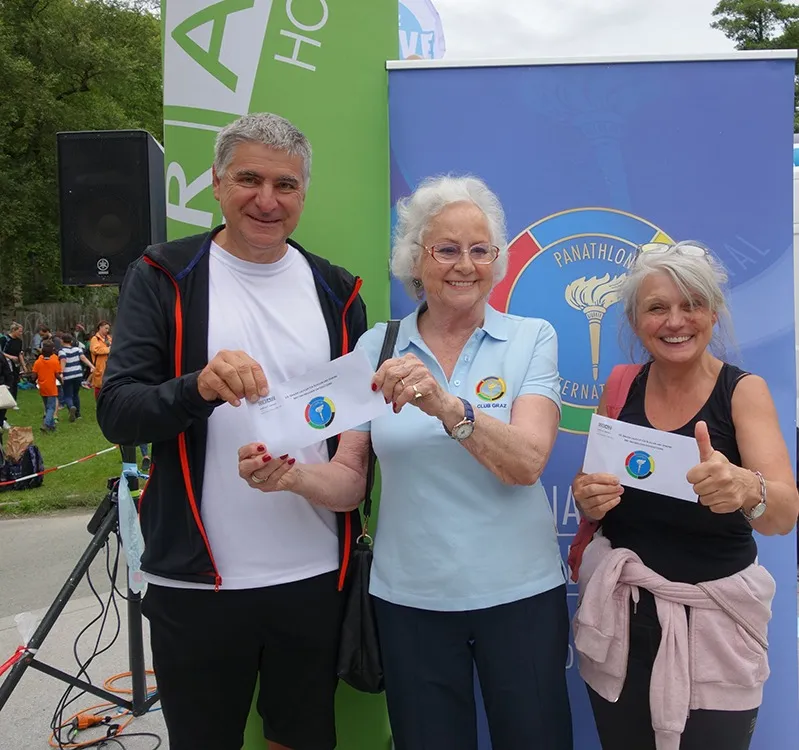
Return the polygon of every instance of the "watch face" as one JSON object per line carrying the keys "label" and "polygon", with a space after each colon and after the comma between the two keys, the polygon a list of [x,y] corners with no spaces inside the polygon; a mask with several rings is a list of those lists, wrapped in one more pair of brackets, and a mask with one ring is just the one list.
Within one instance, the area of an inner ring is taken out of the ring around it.
{"label": "watch face", "polygon": [[766,509],[766,504],[762,502],[752,508],[749,514],[749,519],[754,520],[762,516]]}
{"label": "watch face", "polygon": [[459,441],[467,439],[472,433],[474,429],[474,425],[471,421],[454,426],[452,433],[452,436]]}

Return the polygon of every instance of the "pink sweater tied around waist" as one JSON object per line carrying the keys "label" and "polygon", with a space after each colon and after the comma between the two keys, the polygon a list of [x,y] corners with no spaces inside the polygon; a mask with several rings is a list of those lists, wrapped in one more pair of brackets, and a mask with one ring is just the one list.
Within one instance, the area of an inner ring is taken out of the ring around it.
{"label": "pink sweater tied around waist", "polygon": [[[776,583],[766,569],[756,563],[732,576],[695,585],[669,581],[645,566],[636,554],[625,548],[612,549],[607,539],[598,535],[586,549],[580,576],[580,598],[573,625],[580,672],[586,683],[607,701],[618,701],[626,678],[629,643],[630,600],[639,601],[639,587],[653,593],[663,636],[653,666],[650,688],[650,705],[657,750],[679,750],[680,740],[690,709],[745,711],[761,705],[763,686],[769,674],[767,630]],[[684,606],[691,607],[690,624]]]}

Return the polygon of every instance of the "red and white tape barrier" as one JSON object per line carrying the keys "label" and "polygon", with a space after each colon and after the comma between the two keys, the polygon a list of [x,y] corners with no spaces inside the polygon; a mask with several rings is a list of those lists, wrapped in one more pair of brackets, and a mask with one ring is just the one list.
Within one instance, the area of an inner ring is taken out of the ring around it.
{"label": "red and white tape barrier", "polygon": [[27,475],[14,480],[0,482],[0,487],[10,485],[31,479],[38,476],[42,476],[46,474],[78,464],[112,451],[118,450],[118,446],[111,446],[111,447],[59,466],[51,467],[39,472]]}

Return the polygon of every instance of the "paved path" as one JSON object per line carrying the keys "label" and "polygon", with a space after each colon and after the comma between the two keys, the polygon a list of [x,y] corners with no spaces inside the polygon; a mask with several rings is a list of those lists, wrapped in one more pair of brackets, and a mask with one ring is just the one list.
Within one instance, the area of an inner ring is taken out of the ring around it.
{"label": "paved path", "polygon": [[[14,619],[15,614],[26,611],[42,614],[53,600],[91,539],[85,528],[91,513],[64,513],[55,515],[0,520],[0,662],[4,661],[20,643]],[[51,717],[66,685],[29,668],[0,714],[0,750],[47,750]],[[49,635],[40,653],[42,660],[73,674],[78,670],[71,650],[75,636],[100,613],[100,607],[84,579]],[[99,684],[112,675],[127,671],[127,634],[125,602],[118,599],[120,610],[120,635],[114,647],[96,659],[89,673],[94,683]],[[146,731],[158,733],[162,739],[161,750],[168,750],[162,714],[158,709],[133,721],[128,731]],[[106,570],[105,555],[101,552],[91,569],[92,582],[105,601],[111,585]],[[125,740],[126,750],[148,750],[156,746],[155,738],[132,737]],[[90,653],[98,636],[95,626],[80,642],[79,653],[83,659]],[[88,695],[77,700],[68,715],[97,704],[100,700]],[[107,644],[115,632],[117,622],[112,610],[101,644]],[[145,619],[145,649],[149,667],[150,660]],[[82,739],[87,740],[103,735],[87,733]],[[118,687],[125,687],[127,683],[121,680]],[[112,538],[112,553],[117,548]],[[118,579],[124,583],[124,572]]]}

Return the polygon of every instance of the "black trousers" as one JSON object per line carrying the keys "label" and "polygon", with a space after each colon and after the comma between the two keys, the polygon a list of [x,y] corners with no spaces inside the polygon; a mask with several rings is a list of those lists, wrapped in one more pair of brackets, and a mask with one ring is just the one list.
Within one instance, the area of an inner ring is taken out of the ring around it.
{"label": "black trousers", "polygon": [[477,733],[474,674],[476,666],[487,715],[493,750],[572,750],[571,716],[565,676],[569,628],[565,585],[536,596],[516,602],[480,610],[457,612],[430,611],[396,605],[375,598],[390,720],[396,750],[477,750]]}
{"label": "black trousers", "polygon": [[[620,697],[616,703],[607,702],[588,686],[588,692],[603,750],[655,750],[655,741],[650,712],[649,691],[652,669],[661,638],[661,631],[652,594],[642,589],[636,614],[631,612],[629,661],[625,684]],[[690,712],[681,740],[680,750],[748,750],[755,727],[758,709],[745,711],[694,710]]]}
{"label": "black trousers", "polygon": [[143,601],[143,612],[150,622],[153,663],[171,750],[240,750],[258,676],[261,684],[256,704],[263,721],[265,738],[296,750],[333,750],[336,744],[334,698],[337,685],[336,667],[343,599],[337,590],[338,571],[308,579],[259,589],[221,591],[180,589],[150,585]]}

